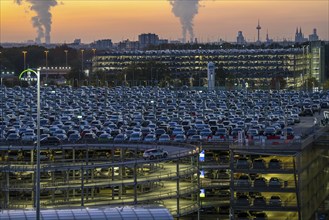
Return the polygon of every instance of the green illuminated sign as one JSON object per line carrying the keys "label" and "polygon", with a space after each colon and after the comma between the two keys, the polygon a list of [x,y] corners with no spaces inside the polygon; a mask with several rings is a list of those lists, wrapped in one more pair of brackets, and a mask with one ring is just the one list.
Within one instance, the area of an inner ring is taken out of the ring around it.
{"label": "green illuminated sign", "polygon": [[[35,77],[31,77],[31,73],[34,73],[37,77],[38,73],[35,70],[31,69],[25,69],[27,70],[23,70],[19,75],[19,80],[28,81],[37,81],[37,78]],[[26,72],[26,76],[25,75]],[[23,77],[24,75],[25,77]]]}

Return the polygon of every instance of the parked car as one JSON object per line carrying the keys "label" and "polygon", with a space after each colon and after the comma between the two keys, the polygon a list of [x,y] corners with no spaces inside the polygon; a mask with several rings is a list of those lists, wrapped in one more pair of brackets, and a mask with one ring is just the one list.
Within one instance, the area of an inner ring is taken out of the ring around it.
{"label": "parked car", "polygon": [[241,194],[243,195],[239,195],[236,200],[236,205],[239,206],[249,206],[250,204],[250,197],[247,195]]}
{"label": "parked car", "polygon": [[253,206],[266,206],[267,205],[266,200],[267,199],[263,196],[259,196],[261,197],[256,197],[253,201]]}
{"label": "parked car", "polygon": [[89,133],[85,133],[83,137],[82,138],[83,141],[88,141],[86,142],[90,141],[94,141],[97,140],[97,137],[95,133],[91,132]]}
{"label": "parked car", "polygon": [[78,142],[81,138],[80,134],[78,133],[71,133],[69,136],[68,140],[70,143],[74,143]]}
{"label": "parked car", "polygon": [[[59,145],[61,144],[61,140],[58,137],[54,136],[48,136],[50,137],[46,137],[40,140],[40,145],[45,145],[43,146],[52,145]],[[36,141],[35,144],[37,144]]]}
{"label": "parked car", "polygon": [[122,133],[118,134],[117,134],[114,139],[114,142],[123,142],[127,140],[128,138],[126,134]]}
{"label": "parked car", "polygon": [[98,140],[100,142],[108,142],[113,140],[113,138],[110,134],[106,133],[103,133],[99,135]]}
{"label": "parked car", "polygon": [[271,169],[281,169],[282,167],[282,165],[281,160],[274,158],[273,158],[269,161],[268,168]]}
{"label": "parked car", "polygon": [[313,116],[314,114],[314,113],[311,107],[304,107],[304,108],[300,115],[303,116]]}
{"label": "parked car", "polygon": [[253,162],[253,169],[266,169],[266,164],[264,160],[265,159],[255,159]]}
{"label": "parked car", "polygon": [[179,134],[175,136],[174,141],[175,142],[185,142],[186,140],[186,136],[183,134]]}
{"label": "parked car", "polygon": [[264,212],[258,212],[260,213],[255,213],[254,216],[253,220],[268,220],[268,217],[266,213]]}
{"label": "parked car", "polygon": [[249,175],[244,174],[240,176],[236,181],[236,186],[239,187],[250,187],[251,185],[251,179]]}
{"label": "parked car", "polygon": [[251,166],[249,165],[251,165],[249,160],[246,158],[239,158],[236,163],[236,169],[250,169]]}
{"label": "parked car", "polygon": [[171,141],[170,136],[167,134],[162,134],[159,138],[159,142],[162,143],[167,143]]}
{"label": "parked car", "polygon": [[31,133],[23,133],[22,137],[21,138],[22,142],[27,143],[32,143],[37,140],[37,136],[35,134]]}
{"label": "parked car", "polygon": [[271,197],[269,201],[269,205],[274,206],[280,206],[282,205],[282,201],[280,197],[281,196],[275,195],[271,196]]}
{"label": "parked car", "polygon": [[143,140],[143,136],[141,132],[135,132],[130,135],[129,140],[131,142],[141,142]]}
{"label": "parked car", "polygon": [[253,219],[252,215],[248,212],[241,212],[237,214],[236,219],[237,220],[252,220]]}
{"label": "parked car", "polygon": [[254,182],[254,187],[267,187],[268,182],[267,179],[266,179],[263,177],[259,177],[255,179]]}
{"label": "parked car", "polygon": [[151,143],[156,142],[156,135],[152,133],[151,134],[147,134],[144,139],[144,142],[147,143]]}
{"label": "parked car", "polygon": [[280,188],[282,187],[282,182],[279,178],[275,177],[271,177],[269,181],[269,187],[273,187]]}
{"label": "parked car", "polygon": [[55,134],[56,138],[57,137],[62,141],[64,141],[68,139],[66,134]]}
{"label": "parked car", "polygon": [[246,134],[246,135],[249,139],[253,139],[254,137],[259,135],[259,133],[257,129],[254,129],[252,128],[248,130]]}
{"label": "parked car", "polygon": [[193,135],[187,140],[191,143],[198,143],[202,142],[202,137],[199,135]]}
{"label": "parked car", "polygon": [[20,135],[17,133],[11,133],[7,136],[6,141],[11,142],[17,142],[21,140]]}

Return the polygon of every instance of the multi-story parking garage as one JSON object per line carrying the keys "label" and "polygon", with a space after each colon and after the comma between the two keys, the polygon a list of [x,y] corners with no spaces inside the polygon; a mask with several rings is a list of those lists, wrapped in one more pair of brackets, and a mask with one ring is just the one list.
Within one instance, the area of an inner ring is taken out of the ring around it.
{"label": "multi-story parking garage", "polygon": [[[185,215],[198,210],[198,190],[197,159],[197,149],[192,146],[153,146],[160,149],[165,147],[169,154],[167,158],[156,158],[152,160],[144,160],[141,156],[144,150],[152,146],[134,145],[114,145],[84,144],[79,145],[44,146],[41,149],[41,187],[40,202],[42,208],[61,208],[85,206],[99,206],[110,205],[114,206],[152,204],[165,205],[170,211],[173,216]],[[34,172],[35,166],[33,162],[35,155],[33,146],[11,146],[0,148],[1,162],[1,208],[6,209],[29,208],[34,207]]]}
{"label": "multi-story parking garage", "polygon": [[[327,128],[321,128],[317,133],[302,140],[296,140],[292,141],[282,140],[250,141],[247,143],[233,143],[225,142],[214,145],[203,145],[203,149],[205,153],[204,161],[199,164],[201,173],[204,173],[204,180],[206,184],[209,179],[221,182],[221,185],[217,187],[207,188],[207,184],[203,185],[203,180],[201,175],[201,189],[205,189],[205,197],[200,200],[206,215],[210,217],[222,216],[223,212],[237,219],[252,219],[252,217],[259,215],[259,219],[313,219],[316,215],[316,211],[320,205],[327,197],[329,193],[329,176],[327,171],[329,163],[328,158],[329,153],[327,147]],[[230,206],[221,205],[217,205],[208,201],[214,198],[221,200],[229,197]],[[229,186],[225,185],[224,182],[230,182]]]}
{"label": "multi-story parking garage", "polygon": [[[246,143],[220,142],[195,146],[187,145],[159,146],[128,144],[85,144],[50,146],[42,146],[41,151],[41,193],[40,200],[42,208],[92,207],[157,204],[168,208],[174,217],[197,218],[197,213],[203,217],[227,219],[231,216],[237,219],[246,214],[264,215],[271,219],[312,219],[317,209],[328,195],[328,188],[329,176],[327,171],[329,151],[326,147],[327,140],[326,133],[328,128],[324,127],[317,132],[315,137],[311,136],[303,140],[281,140],[253,141]],[[34,208],[34,146],[9,146],[0,148],[1,162],[1,208],[6,209],[19,209]],[[168,157],[151,160],[142,158],[142,154],[146,149],[155,148],[168,150]]]}
{"label": "multi-story parking garage", "polygon": [[123,73],[131,64],[138,65],[147,62],[158,62],[163,64],[169,69],[171,73],[178,75],[186,74],[186,76],[193,76],[194,74],[207,73],[207,63],[213,62],[217,68],[228,76],[228,78],[241,79],[257,79],[263,81],[277,77],[283,77],[287,80],[287,84],[295,88],[300,88],[307,78],[314,77],[318,82],[322,83],[329,77],[325,75],[325,48],[323,42],[317,42],[299,47],[295,47],[274,49],[223,49],[213,50],[209,49],[189,50],[167,50],[115,52],[100,54],[94,57],[92,64],[93,71],[99,71],[107,73]]}

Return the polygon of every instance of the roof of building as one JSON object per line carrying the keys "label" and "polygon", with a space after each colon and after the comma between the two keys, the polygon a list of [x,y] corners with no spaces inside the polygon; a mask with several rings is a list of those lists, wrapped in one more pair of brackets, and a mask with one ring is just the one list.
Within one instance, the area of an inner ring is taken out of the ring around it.
{"label": "roof of building", "polygon": [[139,50],[132,51],[114,52],[104,52],[103,54],[99,54],[98,56],[119,55],[183,55],[187,54],[192,55],[196,55],[200,54],[207,55],[213,55],[211,54],[217,55],[219,54],[224,55],[228,55],[233,54],[231,55],[242,54],[284,54],[288,53],[291,54],[295,54],[302,53],[302,48],[283,48],[279,49],[208,49],[186,50],[149,50],[145,51]]}
{"label": "roof of building", "polygon": [[[148,208],[140,207],[114,207],[110,208],[93,208],[71,209],[49,209],[40,211],[41,215],[41,219],[47,220],[66,219],[72,219],[85,220],[94,219],[101,220],[105,219],[112,220],[137,219],[150,220],[154,219],[161,220],[169,220],[173,218],[167,209],[160,207],[146,207]],[[4,210],[0,212],[0,220],[19,219],[21,220],[26,219],[36,219],[36,210]]]}

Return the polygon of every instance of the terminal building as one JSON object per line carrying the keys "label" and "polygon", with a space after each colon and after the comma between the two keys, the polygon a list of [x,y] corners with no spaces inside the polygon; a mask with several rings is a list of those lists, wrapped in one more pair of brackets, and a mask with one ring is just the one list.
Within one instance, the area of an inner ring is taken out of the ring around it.
{"label": "terminal building", "polygon": [[232,78],[237,79],[251,79],[259,83],[278,77],[284,78],[289,86],[296,89],[302,87],[308,79],[314,77],[317,82],[323,83],[329,78],[325,61],[327,58],[324,42],[318,41],[303,46],[277,49],[231,49],[205,50],[201,49],[197,50],[165,50],[143,51],[112,52],[98,55],[94,57],[92,64],[93,71],[100,71],[108,74],[121,73],[132,64],[138,65],[140,63],[152,61],[163,63],[169,68],[172,74],[179,75],[179,74],[189,76],[196,74],[207,73],[207,64],[212,61],[216,67]]}

